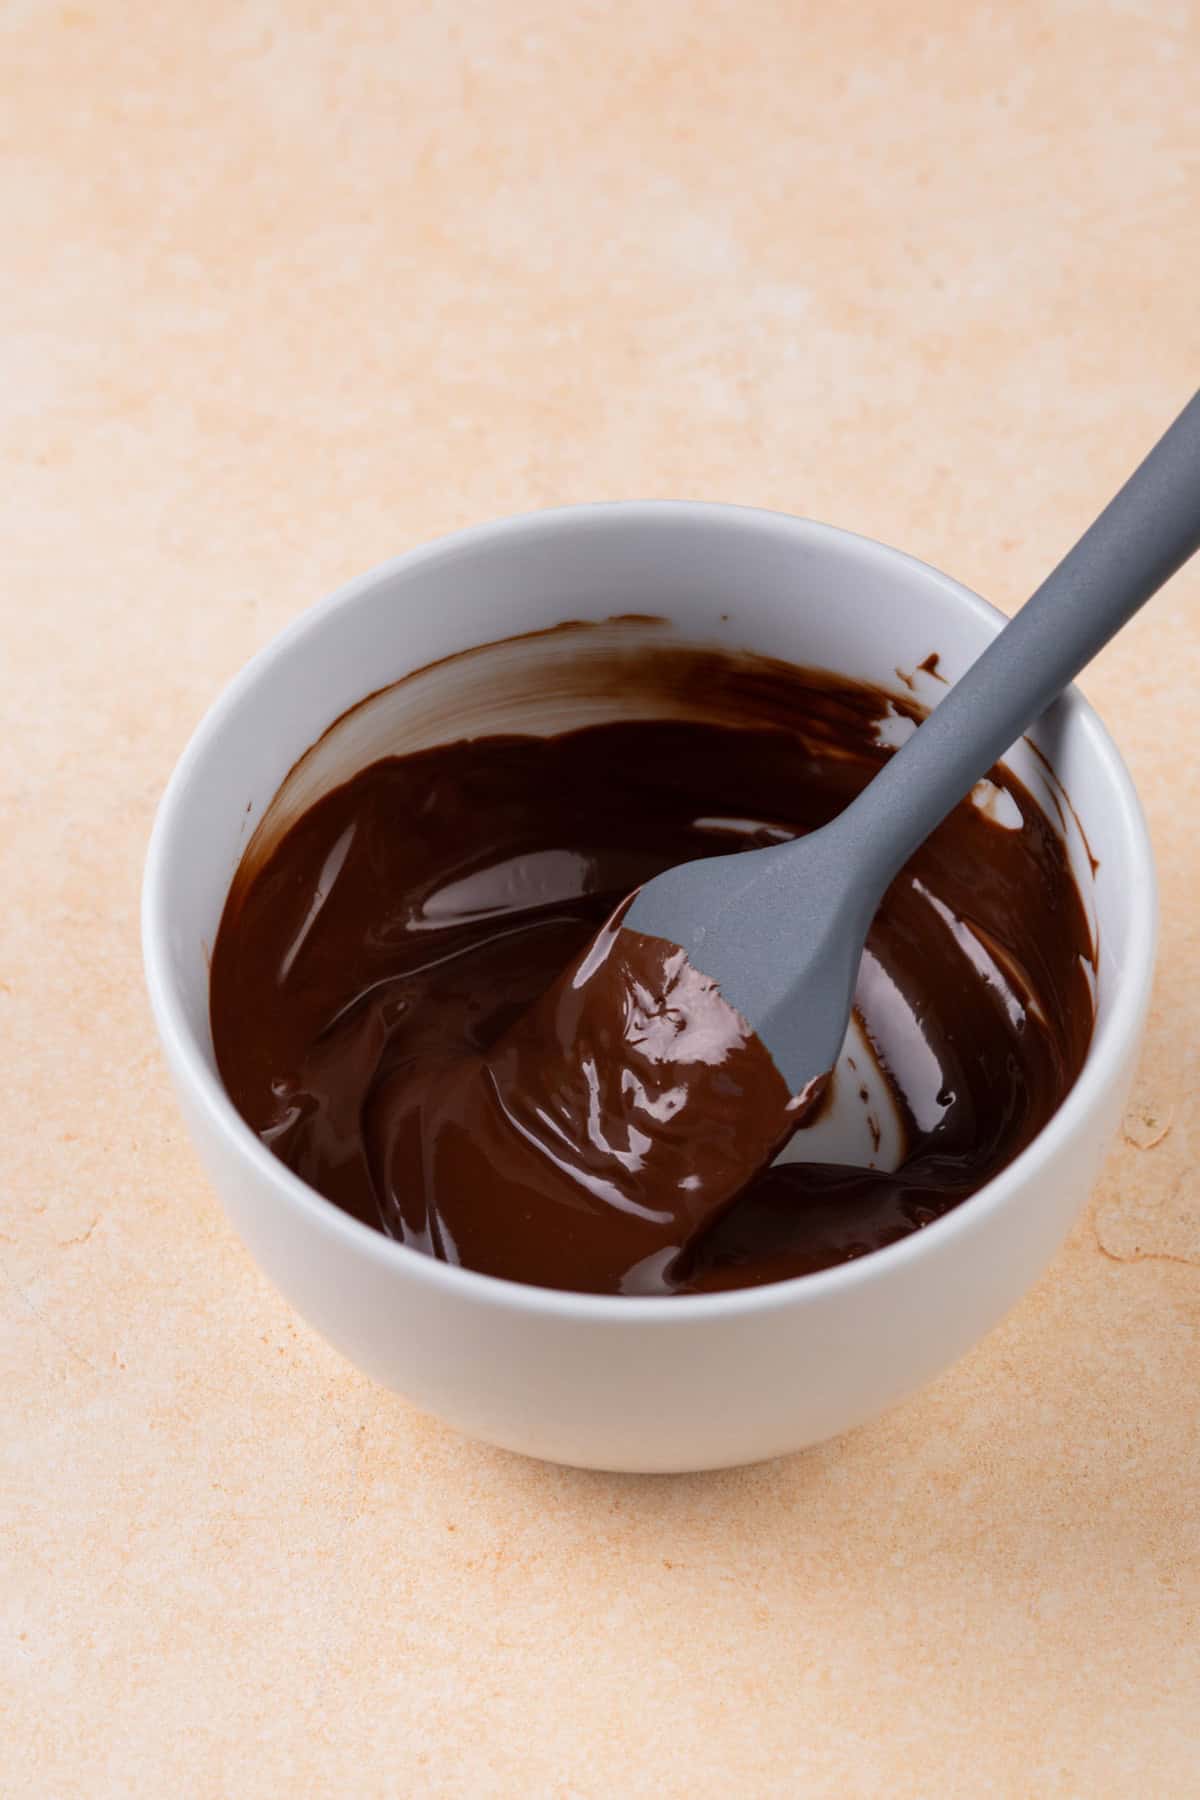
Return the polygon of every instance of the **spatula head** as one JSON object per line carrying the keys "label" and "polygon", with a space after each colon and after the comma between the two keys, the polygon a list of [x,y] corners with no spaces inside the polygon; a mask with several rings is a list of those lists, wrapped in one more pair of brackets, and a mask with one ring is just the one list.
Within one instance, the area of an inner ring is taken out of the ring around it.
{"label": "spatula head", "polygon": [[797,1094],[833,1068],[848,1025],[854,988],[866,934],[875,906],[875,896],[854,883],[852,863],[834,825],[789,844],[677,865],[643,885],[623,921],[630,929],[680,945],[696,968],[712,979],[765,1045],[790,1090]]}

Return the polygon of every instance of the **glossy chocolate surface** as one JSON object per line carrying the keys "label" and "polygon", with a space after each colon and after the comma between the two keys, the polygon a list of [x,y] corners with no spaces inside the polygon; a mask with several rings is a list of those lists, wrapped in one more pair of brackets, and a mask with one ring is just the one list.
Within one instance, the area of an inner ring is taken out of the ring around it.
{"label": "glossy chocolate surface", "polygon": [[248,855],[232,886],[212,959],[212,1024],[220,1072],[237,1107],[278,1156],[334,1203],[425,1253],[516,1280],[601,1293],[686,1293],[774,1281],[856,1257],[930,1223],[997,1173],[1043,1126],[1077,1075],[1091,1034],[1093,945],[1062,844],[1025,787],[1002,769],[992,774],[1004,804],[964,802],[910,862],[884,898],[862,965],[855,1007],[903,1121],[904,1153],[896,1171],[790,1162],[758,1169],[800,1119],[763,1047],[678,953],[609,922],[624,895],[669,863],[802,833],[832,818],[882,761],[879,721],[906,709],[877,691],[760,658],[657,646],[639,667],[639,699],[702,693],[714,721],[646,717],[541,737],[478,738],[378,762],[314,805],[263,858]]}

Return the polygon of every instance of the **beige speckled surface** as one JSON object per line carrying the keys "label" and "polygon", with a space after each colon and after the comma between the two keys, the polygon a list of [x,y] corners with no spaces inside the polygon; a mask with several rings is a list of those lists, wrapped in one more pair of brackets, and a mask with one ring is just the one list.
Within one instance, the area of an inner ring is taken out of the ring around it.
{"label": "beige speckled surface", "polygon": [[464,1442],[363,1380],[293,1319],[227,1230],[178,1126],[142,995],[135,913],[142,851],[156,798],[187,733],[226,677],[304,603],[385,555],[467,521],[558,501],[637,494],[724,497],[815,514],[903,545],[1014,606],[1194,387],[1200,367],[1200,14],[1185,0],[938,5],[504,0],[455,6],[12,1],[0,13],[0,478],[3,912],[0,917],[1,1788],[14,1795],[887,1795],[1193,1795],[1200,1786],[1200,1309],[1198,795],[1193,765],[1200,662],[1200,569],[1184,573],[1086,679],[1128,756],[1149,812],[1163,880],[1164,955],[1137,1097],[1094,1202],[1043,1283],[969,1359],[898,1413],[818,1452],[734,1475],[619,1480],[537,1466]]}

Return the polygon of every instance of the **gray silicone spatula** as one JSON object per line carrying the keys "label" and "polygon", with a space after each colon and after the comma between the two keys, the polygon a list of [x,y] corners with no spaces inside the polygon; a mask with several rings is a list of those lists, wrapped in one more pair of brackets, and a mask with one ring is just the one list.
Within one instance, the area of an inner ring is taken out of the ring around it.
{"label": "gray silicone spatula", "polygon": [[763,1041],[793,1094],[834,1067],[848,1023],[854,986],[868,928],[886,888],[915,849],[1073,678],[1200,545],[1200,399],[1199,392],[1073,549],[858,797],[828,826],[794,843],[678,865],[642,887],[623,921],[626,927],[682,947],[695,967],[710,977]]}

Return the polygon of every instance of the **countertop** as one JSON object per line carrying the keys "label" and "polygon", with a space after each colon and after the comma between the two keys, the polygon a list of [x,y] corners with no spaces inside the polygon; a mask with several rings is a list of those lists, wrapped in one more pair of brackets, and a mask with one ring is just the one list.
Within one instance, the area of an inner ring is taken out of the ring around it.
{"label": "countertop", "polygon": [[467,522],[564,501],[662,495],[721,498],[812,514],[906,547],[1011,609],[1021,601],[1193,390],[1200,370],[1200,14],[1184,0],[936,5],[500,0],[486,6],[16,2],[0,21],[0,454],[3,908],[0,918],[0,1314],[3,1786],[8,1795],[871,1795],[1186,1795],[1200,1783],[1200,1256],[1196,699],[1200,683],[1200,567],[1185,572],[1094,665],[1084,682],[1127,756],[1151,822],[1162,885],[1162,958],[1144,1056],[1123,1131],[1073,1235],[1037,1289],[962,1364],[883,1420],[813,1452],[732,1474],[621,1479],[538,1465],[467,1442],[361,1377],[291,1314],[231,1234],[185,1140],[147,1014],[136,925],[141,861],[155,803],[189,731],[229,675],[303,606],[381,558]]}

